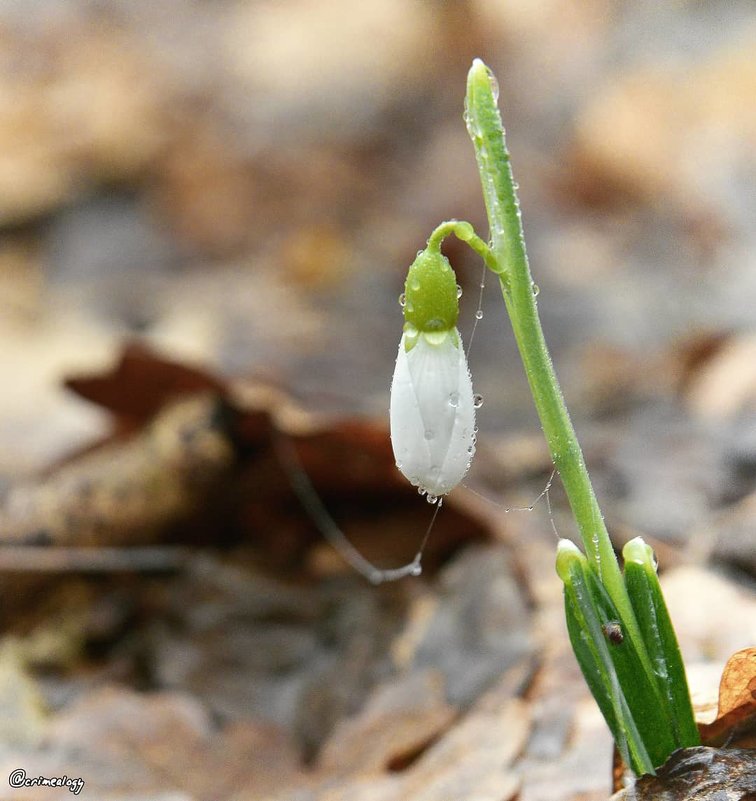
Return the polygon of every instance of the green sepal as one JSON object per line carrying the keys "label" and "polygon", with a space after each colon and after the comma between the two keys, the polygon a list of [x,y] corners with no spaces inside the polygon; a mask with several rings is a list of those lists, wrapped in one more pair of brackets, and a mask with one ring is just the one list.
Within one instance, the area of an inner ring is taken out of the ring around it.
{"label": "green sepal", "polygon": [[565,612],[570,641],[584,677],[612,733],[623,759],[637,775],[654,772],[654,768],[664,763],[676,746],[670,730],[670,722],[656,686],[646,670],[631,638],[623,635],[625,628],[620,614],[583,554],[571,543],[567,546],[560,543],[557,559],[557,570],[564,583]]}
{"label": "green sepal", "polygon": [[458,292],[456,277],[448,260],[440,251],[438,245],[433,243],[419,253],[409,269],[405,285],[404,314],[406,323],[421,333],[453,330],[456,326],[459,313]]}
{"label": "green sepal", "polygon": [[627,543],[623,549],[625,583],[657,681],[658,690],[667,704],[672,724],[672,732],[677,747],[692,747],[700,744],[700,737],[693,713],[684,666],[677,640],[658,579],[653,550],[638,536]]}

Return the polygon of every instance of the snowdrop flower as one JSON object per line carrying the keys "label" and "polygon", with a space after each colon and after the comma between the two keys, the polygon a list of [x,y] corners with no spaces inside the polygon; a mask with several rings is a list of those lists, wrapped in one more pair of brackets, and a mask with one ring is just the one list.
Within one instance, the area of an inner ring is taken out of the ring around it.
{"label": "snowdrop flower", "polygon": [[436,245],[420,252],[409,270],[404,293],[400,301],[404,308],[405,324],[400,344],[391,389],[390,416],[392,446],[397,466],[407,479],[433,502],[456,486],[468,470],[475,448],[475,398],[466,358],[457,327],[459,290],[451,267]]}

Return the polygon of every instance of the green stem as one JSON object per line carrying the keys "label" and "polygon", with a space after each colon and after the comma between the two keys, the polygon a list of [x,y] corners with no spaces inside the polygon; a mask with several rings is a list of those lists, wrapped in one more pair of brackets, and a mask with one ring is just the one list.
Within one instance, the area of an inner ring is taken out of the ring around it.
{"label": "green stem", "polygon": [[497,274],[501,274],[501,269],[498,262],[487,243],[476,235],[471,224],[465,221],[452,220],[439,224],[428,239],[428,246],[439,251],[442,240],[447,236],[452,233],[459,239],[469,245],[484,261],[487,267]]}
{"label": "green stem", "polygon": [[529,268],[518,201],[492,78],[484,63],[476,58],[468,75],[465,120],[474,145],[491,232],[491,249],[498,264],[502,291],[527,377],[554,465],[559,473],[582,538],[587,555],[622,618],[628,633],[650,672],[651,667],[603,518],[597,502],[581,450],[563,398],[543,334],[535,297],[536,291]]}

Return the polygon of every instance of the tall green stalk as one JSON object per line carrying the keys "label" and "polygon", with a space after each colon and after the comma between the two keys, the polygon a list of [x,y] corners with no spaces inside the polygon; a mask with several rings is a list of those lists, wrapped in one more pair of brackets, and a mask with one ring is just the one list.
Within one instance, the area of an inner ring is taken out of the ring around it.
{"label": "tall green stalk", "polygon": [[564,400],[544,338],[537,307],[535,286],[530,273],[518,200],[496,96],[497,91],[494,79],[482,61],[476,59],[468,75],[465,115],[466,124],[474,146],[490,228],[492,252],[502,269],[500,284],[526,374],[552,459],[563,484],[587,554],[612,600],[625,619],[630,637],[641,642],[640,633],[613,549],[590,479],[581,449]]}
{"label": "tall green stalk", "polygon": [[624,578],[617,561],[563,397],[544,338],[536,301],[537,290],[529,269],[518,199],[497,101],[498,86],[486,66],[476,58],[468,75],[465,111],[466,124],[474,146],[490,228],[490,246],[486,246],[461,222],[442,224],[433,235],[450,232],[469,242],[498,276],[505,304],[551,457],[561,479],[582,538],[587,558],[571,543],[560,541],[556,567],[565,585],[565,603],[569,634],[577,659],[627,764],[637,773],[652,772],[674,749],[699,743],[680,654],[663,599],[650,549],[639,540],[626,549],[626,569]]}
{"label": "tall green stalk", "polygon": [[[624,576],[619,567],[562,394],[544,338],[536,300],[537,291],[529,269],[518,200],[498,107],[496,82],[481,60],[474,61],[468,77],[464,118],[474,146],[490,228],[490,243],[484,242],[467,222],[452,220],[439,224],[410,268],[403,297],[406,321],[392,386],[392,440],[399,468],[435,502],[437,485],[446,493],[466,470],[474,448],[474,414],[472,388],[457,333],[458,297],[453,271],[440,249],[444,237],[453,234],[472,248],[498,278],[530,388],[555,468],[559,473],[584,545],[585,555],[570,541],[561,539],[557,548],[557,571],[563,582],[568,633],[578,662],[627,765],[637,773],[653,772],[674,749],[699,743],[680,654],[661,591],[651,550],[639,539],[626,547]],[[438,364],[442,359],[447,367],[432,374],[416,367],[426,362],[406,356],[419,342]],[[434,439],[438,429],[447,431],[449,445],[442,460],[431,458],[429,447],[417,439],[422,433],[426,442]],[[439,478],[440,462],[450,466],[444,481]],[[424,432],[416,424],[420,414]],[[451,448],[451,435],[458,434]]]}

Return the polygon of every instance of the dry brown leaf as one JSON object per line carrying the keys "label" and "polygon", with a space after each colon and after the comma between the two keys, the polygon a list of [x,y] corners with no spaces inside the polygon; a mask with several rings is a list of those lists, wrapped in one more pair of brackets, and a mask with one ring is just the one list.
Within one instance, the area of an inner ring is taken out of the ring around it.
{"label": "dry brown leaf", "polygon": [[720,684],[717,718],[713,723],[699,725],[703,742],[709,745],[719,745],[756,748],[756,646],[736,652],[728,661],[723,672]]}
{"label": "dry brown leaf", "polygon": [[[143,792],[145,797],[171,792],[183,791],[196,798],[232,799],[243,791],[259,798],[276,788],[301,781],[299,760],[290,740],[274,725],[242,721],[217,732],[203,707],[189,696],[173,693],[144,694],[111,686],[93,691],[53,718],[46,729],[46,741],[54,747],[53,766],[46,762],[47,775],[71,774],[72,762],[86,781],[85,792],[99,798],[122,798],[124,793]],[[29,774],[45,760],[45,754],[26,755],[23,762]]]}
{"label": "dry brown leaf", "polygon": [[[308,515],[292,487],[304,475],[357,548],[375,563],[394,568],[411,560],[428,522],[429,509],[396,472],[386,427],[365,421],[319,421],[295,408],[281,393],[240,391],[210,373],[159,356],[142,345],[129,345],[114,369],[102,375],[70,379],[68,387],[114,413],[119,435],[89,448],[37,479],[11,487],[0,506],[0,542],[22,546],[113,546],[155,544],[179,532],[182,542],[251,544],[263,565],[290,570],[294,567],[315,575],[349,570],[343,561],[323,560],[322,553],[333,554],[317,527],[323,522]],[[482,517],[451,502],[439,517],[423,566],[431,573],[465,542],[487,538],[492,532]],[[47,561],[52,573],[57,563],[71,568],[79,558]],[[6,587],[9,601],[20,602],[22,597],[15,585]],[[8,569],[25,564],[22,552],[4,563]],[[293,458],[283,458],[278,443],[288,441]]]}
{"label": "dry brown leaf", "polygon": [[[527,664],[521,663],[507,673],[453,727],[449,728],[416,759],[403,769],[390,772],[390,766],[375,764],[362,772],[357,771],[341,778],[325,769],[313,777],[308,794],[301,797],[314,801],[447,801],[458,798],[473,799],[477,801],[507,801],[514,798],[520,786],[520,780],[513,768],[513,762],[522,750],[530,732],[530,721],[527,701],[512,696],[530,670]],[[283,801],[292,797],[285,793],[272,795],[265,801]],[[372,741],[355,746],[366,754]]]}
{"label": "dry brown leaf", "polygon": [[205,395],[197,395],[167,406],[143,432],[125,442],[112,442],[73,461],[37,481],[14,486],[8,492],[0,509],[0,542],[45,545],[137,544],[153,542],[157,532],[197,511],[233,464],[234,452],[224,427],[223,404],[219,399]]}
{"label": "dry brown leaf", "polygon": [[437,671],[425,670],[395,679],[373,693],[371,699],[358,716],[342,721],[328,740],[318,761],[319,771],[335,775],[375,773],[398,770],[447,730],[457,714],[457,710],[446,702],[442,677]]}
{"label": "dry brown leaf", "polygon": [[118,361],[112,369],[103,374],[70,377],[65,382],[65,386],[81,397],[106,409],[115,415],[119,422],[143,424],[151,418],[168,402],[190,394],[205,393],[223,396],[228,392],[225,383],[199,367],[186,365],[160,356],[150,348],[138,342],[133,342],[125,345]]}

